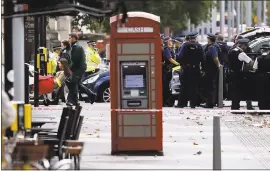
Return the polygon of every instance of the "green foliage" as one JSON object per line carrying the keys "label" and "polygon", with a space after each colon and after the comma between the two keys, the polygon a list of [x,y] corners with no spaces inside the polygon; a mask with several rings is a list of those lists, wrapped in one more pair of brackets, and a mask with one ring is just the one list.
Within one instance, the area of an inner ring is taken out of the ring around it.
{"label": "green foliage", "polygon": [[[212,1],[208,1],[200,0],[196,1],[186,0],[179,1],[161,0],[125,0],[128,11],[142,11],[150,13],[157,15],[161,17],[161,28],[168,26],[172,28],[173,30],[178,29],[185,29],[187,26],[188,20],[189,18],[192,24],[199,25],[203,21],[207,21],[210,17],[210,8],[217,4]],[[99,21],[87,15],[83,15],[85,16],[80,16],[76,17],[72,23],[73,26],[87,26],[88,29],[92,30],[109,32],[110,27],[109,24],[109,17],[105,18],[103,21]],[[79,24],[80,19],[83,21]]]}
{"label": "green foliage", "polygon": [[76,19],[75,17],[72,22],[72,26],[86,26],[87,29],[96,31],[97,32],[102,31],[104,29],[104,25],[102,20],[100,19],[95,18],[89,15],[81,15],[83,16],[78,15],[77,17],[76,15]]}

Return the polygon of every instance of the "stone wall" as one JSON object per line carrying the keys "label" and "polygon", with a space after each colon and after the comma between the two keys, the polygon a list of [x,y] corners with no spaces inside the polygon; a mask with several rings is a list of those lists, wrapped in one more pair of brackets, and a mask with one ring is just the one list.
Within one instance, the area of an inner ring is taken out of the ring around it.
{"label": "stone wall", "polygon": [[55,19],[50,18],[49,21],[47,29],[47,48],[51,50],[52,51],[54,46],[57,46],[61,44],[61,41],[66,40],[68,40],[69,36],[69,35],[71,32],[71,17],[67,16],[60,16],[62,17],[58,17]]}

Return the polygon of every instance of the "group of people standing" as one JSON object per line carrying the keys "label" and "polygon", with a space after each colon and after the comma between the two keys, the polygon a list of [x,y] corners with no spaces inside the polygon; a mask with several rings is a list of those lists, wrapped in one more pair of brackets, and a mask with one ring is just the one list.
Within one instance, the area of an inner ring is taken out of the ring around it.
{"label": "group of people standing", "polygon": [[[66,84],[69,90],[67,98],[67,105],[69,106],[78,105],[78,93],[79,85],[83,77],[85,77],[90,74],[96,71],[99,67],[101,60],[97,51],[95,48],[95,41],[88,41],[88,47],[85,52],[83,47],[79,44],[78,40],[78,36],[75,34],[70,34],[69,40],[65,40],[61,42],[61,47],[55,49],[55,53],[49,58],[59,64],[52,66],[54,73],[59,73],[60,70],[64,70],[63,75],[59,74],[56,74],[56,77],[61,77],[60,80],[63,80],[63,77],[67,78],[66,80]],[[70,72],[66,72],[67,68],[68,68]]]}
{"label": "group of people standing", "polygon": [[[163,49],[163,62],[171,64],[166,66],[174,65],[175,66],[180,65],[181,68],[179,73],[180,85],[180,90],[177,107],[183,108],[187,106],[189,100],[191,109],[199,105],[206,108],[213,108],[217,103],[217,90],[219,71],[221,65],[223,65],[229,76],[230,80],[229,92],[228,93],[232,100],[231,110],[240,110],[240,100],[246,100],[248,109],[253,109],[251,102],[252,99],[250,91],[254,92],[255,89],[258,95],[259,108],[263,110],[270,109],[270,46],[266,47],[267,46],[262,47],[264,53],[254,61],[246,54],[250,50],[248,46],[249,40],[239,36],[235,41],[235,45],[231,48],[228,47],[226,42],[223,41],[223,37],[219,33],[213,34],[209,33],[207,36],[208,41],[206,46],[203,47],[196,39],[198,34],[199,33],[193,32],[187,34],[184,41],[180,42],[180,46],[174,51],[170,50],[172,49],[170,43],[173,40],[169,37],[162,38],[165,45]],[[203,105],[198,104],[198,90],[200,83],[202,77],[204,81],[205,99],[206,103]],[[251,81],[257,84],[253,89],[247,88],[251,80],[248,81],[247,75],[251,70],[256,73],[256,79]],[[170,79],[168,82],[162,82],[164,87],[168,88]],[[164,74],[165,78],[169,75]]]}

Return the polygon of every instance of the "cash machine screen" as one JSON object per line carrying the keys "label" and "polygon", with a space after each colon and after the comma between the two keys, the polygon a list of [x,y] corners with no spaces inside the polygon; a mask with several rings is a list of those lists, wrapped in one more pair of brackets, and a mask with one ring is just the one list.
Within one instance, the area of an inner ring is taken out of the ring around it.
{"label": "cash machine screen", "polygon": [[122,63],[122,78],[123,92],[122,92],[124,97],[145,97],[147,94],[147,88],[146,75],[147,73],[146,62],[137,62],[131,63]]}
{"label": "cash machine screen", "polygon": [[144,76],[142,75],[125,75],[125,80],[124,87],[127,88],[144,88],[145,85],[144,84],[145,80],[144,82]]}

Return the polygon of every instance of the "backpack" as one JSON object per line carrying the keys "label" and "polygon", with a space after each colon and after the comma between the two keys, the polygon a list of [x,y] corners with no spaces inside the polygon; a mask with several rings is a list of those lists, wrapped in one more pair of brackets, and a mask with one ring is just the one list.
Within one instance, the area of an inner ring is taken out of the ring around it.
{"label": "backpack", "polygon": [[206,45],[204,50],[205,54],[207,54],[210,47],[213,46],[217,48],[218,52],[218,59],[220,60],[223,56],[222,55],[222,51],[220,47],[217,43],[215,43],[211,45]]}
{"label": "backpack", "polygon": [[228,60],[229,47],[228,47],[226,43],[220,42],[218,42],[218,44],[221,49],[221,56],[219,58],[221,62],[227,62]]}
{"label": "backpack", "polygon": [[215,43],[212,45],[215,46],[218,50],[218,57],[220,60],[223,56],[222,48],[219,44]]}

